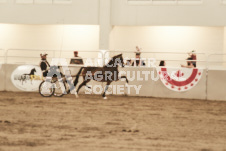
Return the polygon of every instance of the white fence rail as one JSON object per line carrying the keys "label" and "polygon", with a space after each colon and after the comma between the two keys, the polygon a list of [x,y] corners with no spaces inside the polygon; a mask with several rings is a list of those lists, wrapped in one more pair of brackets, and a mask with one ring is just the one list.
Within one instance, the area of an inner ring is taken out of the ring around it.
{"label": "white fence rail", "polygon": [[[38,64],[40,61],[40,54],[44,52],[48,54],[48,59],[51,63],[52,58],[64,58],[67,60],[68,64],[70,63],[70,59],[74,57],[74,53],[72,53],[76,50],[62,50],[64,51],[58,50],[47,50],[41,49],[43,50],[37,49],[7,49],[5,53],[4,63],[7,64]],[[82,50],[84,51],[79,51],[79,56],[82,57],[84,62],[88,62],[85,60],[90,59],[88,60],[94,63],[92,64],[98,65],[100,65],[99,66],[103,64],[103,54],[99,51],[94,51]]]}
{"label": "white fence rail", "polygon": [[216,54],[212,54],[208,55],[208,57],[206,61],[207,63],[207,68],[210,69],[226,70],[226,54],[222,53],[214,53]]}
{"label": "white fence rail", "polygon": [[[189,56],[188,53],[176,52],[159,52],[155,51],[157,52],[142,52],[140,56],[141,56],[141,61],[142,59],[145,63],[147,68],[148,67],[158,66],[160,61],[164,60],[166,62],[166,66],[169,67],[179,67],[182,65],[180,64],[186,65],[186,60]],[[114,56],[121,53],[123,54],[124,62],[125,62],[129,59],[131,59],[131,61],[135,61],[136,60],[135,56],[135,52],[127,51],[114,51],[110,50],[112,51],[106,51],[104,55],[105,63],[107,63],[109,59],[110,59]],[[207,56],[205,53],[196,53],[198,59],[193,61],[196,61],[198,66],[197,67],[203,68],[207,68],[207,62],[206,64]]]}
{"label": "white fence rail", "polygon": [[1,64],[5,63],[5,58],[6,54],[5,56],[5,50],[0,48],[0,63],[3,63]]}
{"label": "white fence rail", "polygon": [[[74,50],[58,50],[38,49],[13,49],[9,49],[5,50],[0,48],[0,64],[38,64],[40,61],[40,53],[44,52],[48,53],[48,59],[50,62],[52,58],[65,58],[69,65],[71,57],[72,59]],[[151,52],[143,51],[141,54],[141,58],[143,58],[146,64],[146,67],[149,67],[149,61],[155,61],[155,66],[157,66],[161,60],[165,61],[167,67],[178,67],[182,64],[186,65],[186,59],[189,57],[187,53],[179,52],[161,52],[155,51]],[[125,63],[127,59],[131,59],[135,60],[135,53],[130,51],[110,50],[111,51],[102,52],[98,50],[78,50],[79,56],[83,58],[84,63],[88,62],[90,66],[90,62],[92,62],[94,66],[101,66],[105,64],[114,56],[122,53],[124,58]],[[214,54],[196,53],[197,57],[197,68],[215,69],[226,70],[226,54]]]}

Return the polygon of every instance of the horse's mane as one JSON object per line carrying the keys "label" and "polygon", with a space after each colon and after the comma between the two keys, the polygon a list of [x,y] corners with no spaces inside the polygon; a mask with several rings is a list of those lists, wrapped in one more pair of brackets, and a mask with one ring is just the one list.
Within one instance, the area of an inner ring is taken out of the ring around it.
{"label": "horse's mane", "polygon": [[118,54],[120,55],[113,56],[111,59],[104,67],[107,67],[109,65],[113,65],[115,63],[115,59],[121,57],[122,55],[123,54]]}

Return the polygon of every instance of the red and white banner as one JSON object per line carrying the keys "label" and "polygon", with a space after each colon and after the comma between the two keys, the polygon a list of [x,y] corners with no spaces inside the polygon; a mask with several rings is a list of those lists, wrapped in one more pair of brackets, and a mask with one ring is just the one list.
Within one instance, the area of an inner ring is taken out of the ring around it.
{"label": "red and white banner", "polygon": [[174,91],[181,92],[187,91],[193,88],[198,83],[201,78],[203,71],[202,69],[192,68],[169,68],[161,67],[163,68],[157,67],[156,69],[158,74],[159,74],[160,79],[165,86],[169,89]]}

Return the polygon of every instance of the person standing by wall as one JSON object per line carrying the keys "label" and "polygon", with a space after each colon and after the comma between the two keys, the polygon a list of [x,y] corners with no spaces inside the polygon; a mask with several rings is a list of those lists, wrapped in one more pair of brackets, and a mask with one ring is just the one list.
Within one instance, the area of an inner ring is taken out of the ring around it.
{"label": "person standing by wall", "polygon": [[74,51],[74,56],[72,59],[71,57],[70,64],[79,64],[83,65],[83,59],[82,58],[78,56],[78,51]]}

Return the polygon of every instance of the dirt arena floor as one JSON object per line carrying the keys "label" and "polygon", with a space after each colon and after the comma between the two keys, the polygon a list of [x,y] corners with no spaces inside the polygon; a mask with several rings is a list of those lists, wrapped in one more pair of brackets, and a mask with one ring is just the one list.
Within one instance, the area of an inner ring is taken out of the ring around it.
{"label": "dirt arena floor", "polygon": [[0,92],[0,151],[92,151],[174,151],[226,151],[226,102],[222,102],[198,100],[168,99],[116,96],[109,96],[109,100],[103,100],[101,96],[91,95],[81,95],[78,100],[72,95],[67,95],[60,98],[53,97],[45,98],[36,93],[8,92]]}

